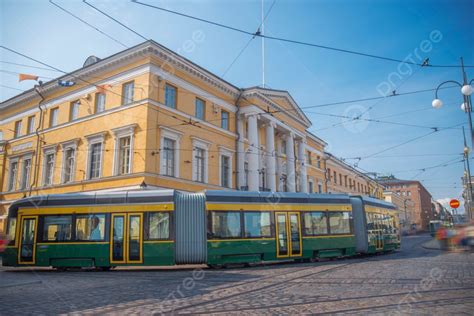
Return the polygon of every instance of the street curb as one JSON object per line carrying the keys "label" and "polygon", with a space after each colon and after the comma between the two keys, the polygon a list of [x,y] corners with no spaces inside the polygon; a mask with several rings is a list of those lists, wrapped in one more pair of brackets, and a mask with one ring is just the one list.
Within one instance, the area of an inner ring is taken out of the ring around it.
{"label": "street curb", "polygon": [[439,244],[438,240],[434,239],[431,240],[426,242],[421,245],[422,248],[432,250],[441,250],[441,248]]}

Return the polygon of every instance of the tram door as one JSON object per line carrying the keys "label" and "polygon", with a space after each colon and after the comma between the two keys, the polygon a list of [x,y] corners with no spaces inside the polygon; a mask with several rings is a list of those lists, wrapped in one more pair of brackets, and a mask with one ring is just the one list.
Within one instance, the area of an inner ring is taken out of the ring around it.
{"label": "tram door", "polygon": [[139,213],[118,213],[116,214],[112,214],[111,221],[110,253],[110,263],[143,263],[143,214]]}
{"label": "tram door", "polygon": [[37,216],[27,216],[21,218],[20,233],[20,240],[18,258],[18,262],[21,264],[35,264],[36,244],[37,223],[38,219]]}
{"label": "tram door", "polygon": [[275,220],[276,224],[275,226],[276,232],[277,256],[278,258],[291,257],[297,257],[302,255],[301,223],[300,213],[296,212],[277,212],[275,215]]}
{"label": "tram door", "polygon": [[378,214],[374,214],[375,231],[376,239],[376,249],[378,250],[382,250],[384,246],[384,242],[383,237],[384,239],[383,230],[383,219],[382,221],[383,215]]}

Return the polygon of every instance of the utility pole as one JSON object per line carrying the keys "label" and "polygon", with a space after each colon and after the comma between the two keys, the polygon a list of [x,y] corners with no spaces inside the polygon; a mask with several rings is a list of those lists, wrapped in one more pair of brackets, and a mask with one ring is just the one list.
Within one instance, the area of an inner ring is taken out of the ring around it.
{"label": "utility pole", "polygon": [[465,166],[467,170],[467,177],[465,177],[467,182],[467,186],[468,192],[467,197],[468,201],[467,206],[467,210],[465,210],[465,212],[467,216],[468,221],[472,220],[471,219],[472,192],[471,174],[470,172],[469,153],[470,151],[468,146],[467,145],[465,130],[463,126],[464,149],[464,152],[463,150],[464,156]]}

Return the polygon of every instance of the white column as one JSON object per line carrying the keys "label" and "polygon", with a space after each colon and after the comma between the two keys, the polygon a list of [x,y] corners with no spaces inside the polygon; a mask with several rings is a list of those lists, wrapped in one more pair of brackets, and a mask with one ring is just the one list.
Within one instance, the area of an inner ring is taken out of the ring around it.
{"label": "white column", "polygon": [[240,190],[240,189],[245,183],[245,157],[244,138],[245,118],[243,117],[238,117],[237,120],[238,137],[237,148],[237,189]]}
{"label": "white column", "polygon": [[281,156],[282,158],[282,144],[281,139],[277,139],[277,146],[276,155],[277,155],[276,159],[277,165],[276,164],[277,184],[277,191],[282,192],[284,191],[282,177],[283,172],[282,168],[282,164],[283,162]]}
{"label": "white column", "polygon": [[257,115],[249,115],[248,118],[248,137],[249,141],[248,156],[248,183],[249,191],[259,191],[259,143],[257,119]]}
{"label": "white column", "polygon": [[273,122],[269,122],[266,126],[266,152],[267,150],[266,157],[266,182],[268,187],[272,192],[276,191],[276,164],[275,157],[276,159],[275,151],[275,147],[274,130],[275,126]]}
{"label": "white column", "polygon": [[300,191],[304,193],[308,193],[307,177],[306,162],[306,158],[305,151],[306,145],[304,141],[305,140],[302,140],[298,142],[298,158],[300,166]]}
{"label": "white column", "polygon": [[295,181],[296,183],[295,179],[296,173],[295,175],[294,142],[294,135],[291,131],[286,137],[286,142],[287,174],[287,178],[288,192],[295,192],[296,190]]}

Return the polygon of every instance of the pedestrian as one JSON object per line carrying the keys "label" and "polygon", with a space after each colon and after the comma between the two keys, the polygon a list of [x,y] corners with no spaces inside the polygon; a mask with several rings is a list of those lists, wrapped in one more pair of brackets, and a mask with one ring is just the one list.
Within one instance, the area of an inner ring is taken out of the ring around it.
{"label": "pedestrian", "polygon": [[438,240],[440,244],[441,250],[448,250],[448,247],[447,228],[443,226],[441,226],[438,230],[436,234],[436,239]]}

